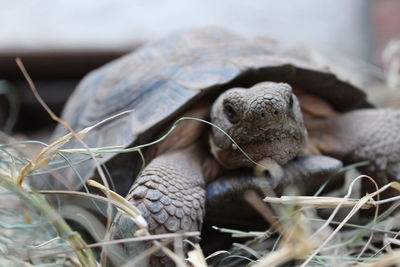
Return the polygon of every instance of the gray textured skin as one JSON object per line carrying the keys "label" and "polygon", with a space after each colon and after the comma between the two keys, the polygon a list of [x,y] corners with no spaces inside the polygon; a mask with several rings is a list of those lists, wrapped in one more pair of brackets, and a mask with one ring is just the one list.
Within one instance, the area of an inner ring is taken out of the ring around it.
{"label": "gray textured skin", "polygon": [[[128,195],[127,199],[141,210],[143,216],[148,223],[150,233],[154,234],[158,234],[181,231],[197,231],[201,228],[205,211],[205,183],[200,164],[201,161],[197,152],[198,147],[175,151],[161,155],[153,160],[146,168],[141,175],[136,181]],[[134,237],[137,229],[132,220],[123,214],[118,214],[115,220],[115,224],[111,231],[113,239]],[[127,243],[122,246],[124,253],[121,257],[125,260],[120,262],[117,258],[113,260],[114,266],[120,266],[125,261],[138,255],[146,249],[150,244]],[[150,266],[174,266],[173,262],[162,253],[157,253],[150,258]]]}
{"label": "gray textured skin", "polygon": [[[297,97],[293,93],[292,89],[289,84],[283,83],[264,82],[255,85],[249,89],[241,88],[234,88],[227,91],[220,95],[214,103],[212,107],[210,116],[212,122],[233,138],[238,145],[246,152],[251,159],[257,162],[265,158],[271,158],[279,164],[284,164],[299,154],[304,148],[307,139],[307,135]],[[237,148],[225,134],[217,128],[213,128],[210,137],[210,141],[213,155],[221,165],[228,169],[232,169],[240,167],[251,167],[255,164],[250,161]]]}
{"label": "gray textured skin", "polygon": [[327,154],[349,163],[353,162],[368,161],[371,163],[362,168],[362,172],[368,175],[388,181],[399,180],[400,168],[400,114],[399,110],[389,109],[368,109],[364,110],[359,110],[346,113],[336,118],[324,121],[321,121],[317,131],[318,135],[313,138],[324,154]]}
{"label": "gray textured skin", "polygon": [[[263,179],[245,175],[245,178],[235,173],[229,178],[223,177],[208,185],[207,190],[208,202],[211,210],[219,209],[217,203],[229,203],[232,195],[240,196],[246,190],[250,189],[263,192],[266,188],[273,189],[278,185],[282,187],[297,180],[301,180],[316,183],[316,178],[321,177],[320,172],[328,174],[331,166],[336,170],[342,165],[339,160],[314,157],[291,161],[302,152],[307,138],[307,134],[298,102],[290,86],[285,83],[263,82],[246,89],[242,88],[234,88],[226,91],[218,97],[211,108],[210,117],[215,125],[230,135],[239,146],[254,160],[259,161],[265,158],[272,159],[284,166],[284,175],[277,180],[267,174]],[[143,172],[128,195],[128,199],[142,211],[150,226],[149,230],[153,233],[200,230],[203,221],[205,197],[204,184],[211,179],[203,175],[202,164],[203,153],[198,153],[201,149],[200,144],[188,149],[180,149],[156,157]],[[400,130],[400,111],[385,109],[369,109],[356,111],[322,119],[315,119],[318,127],[312,129],[310,138],[314,140],[316,146],[325,153],[350,163],[366,160],[370,160],[369,172],[376,176],[381,171],[390,179],[395,179],[399,172],[400,147],[396,133]],[[212,148],[212,153],[224,169],[234,169],[251,166],[251,162],[242,153],[220,130],[212,129],[209,140]],[[133,236],[127,229],[136,229],[130,219],[122,216],[116,219],[117,225],[114,229],[114,238]],[[168,266],[174,264],[166,256],[159,254],[149,259],[152,266]],[[222,208],[223,212],[214,212],[213,217],[221,216],[225,219],[230,217],[224,213],[230,209]],[[125,249],[128,255],[137,248]],[[120,229],[125,229],[121,234]]]}
{"label": "gray textured skin", "polygon": [[[247,190],[253,190],[263,195],[267,190],[282,190],[277,187],[283,188],[289,185],[303,185],[309,183],[314,183],[316,189],[325,182],[324,178],[336,173],[342,166],[342,162],[333,158],[325,156],[299,156],[282,166],[283,170],[283,178],[278,180],[267,173],[258,177],[254,175],[254,171],[250,169],[246,169],[242,171],[235,171],[208,184],[207,187],[207,202],[208,210],[212,209],[221,211],[220,207],[243,197],[243,193]],[[233,207],[234,210],[239,207]]]}
{"label": "gray textured skin", "polygon": [[[248,155],[252,160],[259,161],[265,158],[271,158],[281,164],[285,164],[299,154],[304,148],[306,137],[306,131],[298,102],[289,85],[284,83],[262,82],[250,88],[233,88],[220,95],[214,103],[210,113],[211,121],[218,127],[228,133],[241,148],[245,150]],[[205,183],[212,179],[205,176],[202,167],[204,153],[198,153],[202,149],[199,144],[188,148],[181,149],[158,156],[147,166],[136,181],[128,195],[127,199],[141,210],[149,225],[149,232],[156,234],[181,231],[195,231],[200,230],[203,222],[205,199]],[[210,141],[214,147],[213,153],[221,165],[231,169],[243,167],[249,167],[254,164],[236,148],[231,148],[235,145],[227,141],[227,137],[218,130],[213,129],[210,135]],[[136,229],[131,220],[127,216],[119,215],[116,220],[117,226],[113,228],[113,238],[133,237]],[[152,265],[168,266],[173,264],[170,259],[161,254],[153,256],[150,261]],[[138,249],[133,245],[125,245],[124,249],[128,255]],[[254,183],[255,187],[263,185]],[[236,186],[237,190],[241,188]]]}
{"label": "gray textured skin", "polygon": [[[338,113],[334,118],[321,119],[315,128],[308,129],[309,137],[324,154],[332,155],[348,163],[367,159],[371,161],[370,171],[391,179],[397,178],[400,149],[396,134],[400,131],[399,112],[394,110],[361,110],[340,114],[352,110],[370,107],[363,93],[350,84],[339,79],[323,67],[316,66],[305,57],[293,54],[270,42],[247,40],[224,30],[212,28],[179,33],[158,42],[148,45],[89,74],[80,84],[67,104],[62,117],[76,132],[127,109],[136,109],[131,113],[106,123],[92,131],[85,139],[89,147],[121,145],[127,147],[145,143],[153,139],[185,111],[189,110],[199,100],[208,100],[209,106],[223,92],[233,88],[248,88],[265,81],[282,82],[326,100]],[[203,164],[210,155],[205,145],[195,139],[192,147],[152,154],[144,152],[150,163],[134,184],[127,198],[139,207],[149,222],[152,232],[201,229],[204,212],[206,178]],[[115,155],[106,154],[99,162],[107,164],[116,185],[116,192],[126,194],[136,177],[140,164],[139,157],[133,154]],[[272,149],[265,145],[265,151],[257,152],[249,145],[249,152],[258,159],[268,154],[282,164],[294,157],[303,145],[305,132],[297,127],[302,123],[282,114],[278,116],[283,123],[279,125],[282,129],[293,126],[287,135],[302,133],[291,141],[284,141],[285,150],[278,146]],[[239,110],[247,105],[237,105],[239,113],[244,115],[244,125],[252,118],[261,116],[259,107],[265,108],[265,116],[275,122],[273,110],[288,106],[291,100],[284,84],[269,84],[279,89],[274,94],[279,98],[272,101],[256,100],[247,103],[256,103],[250,113]],[[223,140],[214,132],[214,153],[224,167],[250,166],[228,142]],[[33,181],[37,188],[49,187],[55,189],[77,189],[81,187],[81,183],[69,168],[62,172],[62,180],[46,177]],[[115,238],[131,236],[134,232],[132,221],[118,214],[113,230]],[[87,179],[93,177],[94,169],[92,162],[85,162],[75,168]],[[226,127],[226,122],[217,122],[235,137],[236,141],[247,143],[245,128],[238,134]],[[261,142],[268,142],[264,133],[255,129],[257,148]],[[53,138],[58,138],[66,132],[59,126]],[[269,123],[261,122],[254,125],[268,131]],[[131,244],[125,247],[128,257],[133,257]],[[74,140],[66,147],[80,147]],[[224,117],[218,115],[211,119],[215,121]],[[157,258],[157,265],[161,263],[165,258]],[[277,152],[276,157],[269,152]],[[282,136],[271,134],[275,138]]]}

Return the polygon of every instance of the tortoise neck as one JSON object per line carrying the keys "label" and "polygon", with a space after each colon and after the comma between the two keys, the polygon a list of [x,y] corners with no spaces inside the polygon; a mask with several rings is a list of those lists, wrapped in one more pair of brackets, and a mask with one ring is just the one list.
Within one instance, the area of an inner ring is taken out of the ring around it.
{"label": "tortoise neck", "polygon": [[342,115],[332,117],[320,119],[314,119],[311,121],[307,121],[307,127],[309,135],[309,139],[310,145],[307,147],[311,147],[317,151],[318,151],[318,154],[328,155],[336,158],[342,160],[344,160],[349,153],[356,148],[358,142],[354,135],[349,134],[349,125],[344,124],[343,121]]}
{"label": "tortoise neck", "polygon": [[207,156],[203,158],[202,167],[205,181],[208,183],[214,180],[220,176],[222,172],[222,167],[215,158],[211,155],[207,155]]}

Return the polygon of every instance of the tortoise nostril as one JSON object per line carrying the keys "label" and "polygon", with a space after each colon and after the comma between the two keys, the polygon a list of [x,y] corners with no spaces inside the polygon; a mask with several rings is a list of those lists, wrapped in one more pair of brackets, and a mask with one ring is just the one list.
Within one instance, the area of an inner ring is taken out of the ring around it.
{"label": "tortoise nostril", "polygon": [[265,117],[265,113],[261,113],[261,117],[264,118]]}
{"label": "tortoise nostril", "polygon": [[226,104],[224,108],[225,113],[229,121],[234,124],[238,122],[239,122],[240,118],[239,114],[236,111],[230,104]]}
{"label": "tortoise nostril", "polygon": [[279,113],[278,109],[277,111],[276,109],[273,113],[275,114],[273,115],[278,115]]}

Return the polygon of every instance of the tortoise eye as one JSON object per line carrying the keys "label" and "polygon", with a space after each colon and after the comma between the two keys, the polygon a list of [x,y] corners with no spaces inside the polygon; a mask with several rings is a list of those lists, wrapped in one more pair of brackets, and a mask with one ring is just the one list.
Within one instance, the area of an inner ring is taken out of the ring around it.
{"label": "tortoise eye", "polygon": [[224,106],[224,111],[229,121],[233,124],[237,123],[240,119],[240,117],[232,106],[233,105],[228,104]]}

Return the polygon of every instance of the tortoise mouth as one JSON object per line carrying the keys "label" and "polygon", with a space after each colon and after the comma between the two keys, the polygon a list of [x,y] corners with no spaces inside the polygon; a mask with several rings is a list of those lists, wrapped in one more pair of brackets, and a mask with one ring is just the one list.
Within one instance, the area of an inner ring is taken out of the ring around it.
{"label": "tortoise mouth", "polygon": [[284,139],[291,138],[299,142],[301,138],[301,134],[296,128],[290,127],[284,127],[280,124],[273,123],[269,126],[258,130],[256,134],[247,135],[243,134],[230,135],[236,143],[238,145],[242,148],[248,146],[262,146],[267,144],[269,145],[273,142],[280,142]]}
{"label": "tortoise mouth", "polygon": [[241,167],[254,167],[255,163],[267,158],[273,159],[275,161],[279,164],[284,164],[298,155],[303,149],[305,142],[300,135],[295,135],[295,129],[278,129],[274,127],[269,129],[264,133],[252,138],[248,140],[239,140],[233,138],[237,144],[233,143],[227,148],[223,149],[216,145],[211,134],[209,139],[211,150],[211,152],[220,164],[226,168],[231,169]]}

